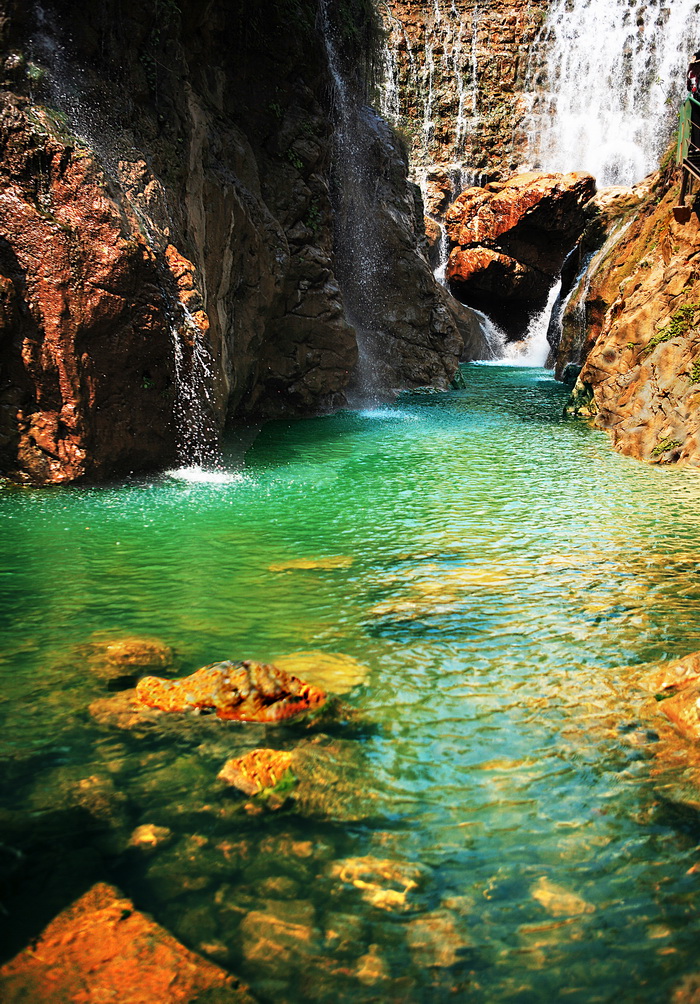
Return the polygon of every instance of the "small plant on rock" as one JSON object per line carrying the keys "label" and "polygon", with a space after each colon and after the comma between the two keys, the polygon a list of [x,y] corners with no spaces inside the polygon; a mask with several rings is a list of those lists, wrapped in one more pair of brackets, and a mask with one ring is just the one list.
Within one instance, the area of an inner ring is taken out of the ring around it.
{"label": "small plant on rock", "polygon": [[688,304],[675,311],[667,325],[660,329],[652,338],[643,351],[645,355],[650,353],[660,344],[674,338],[686,335],[694,325],[695,317],[700,309],[700,304]]}

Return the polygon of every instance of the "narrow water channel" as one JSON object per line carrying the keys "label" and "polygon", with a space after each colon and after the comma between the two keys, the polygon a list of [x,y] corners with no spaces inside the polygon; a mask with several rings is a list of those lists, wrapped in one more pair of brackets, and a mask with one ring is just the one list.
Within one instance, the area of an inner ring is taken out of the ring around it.
{"label": "narrow water channel", "polygon": [[[656,726],[636,719],[636,700],[614,667],[700,650],[700,482],[697,475],[638,464],[611,451],[606,435],[560,418],[566,392],[544,370],[470,364],[467,391],[404,395],[390,407],[264,427],[241,461],[238,437],[231,434],[222,472],[208,476],[166,475],[97,488],[1,490],[1,840],[24,851],[22,865],[4,882],[3,957],[11,957],[54,913],[99,878],[113,882],[185,943],[242,976],[260,1001],[659,1001],[697,964],[699,825],[667,800],[674,778],[658,770]],[[298,651],[341,652],[369,669],[364,681],[343,696],[345,707],[320,727],[244,725],[191,716],[142,730],[121,728],[88,708],[109,694],[88,669],[90,645],[131,634],[156,638],[173,647],[182,673],[223,658],[271,661]],[[303,796],[276,809],[225,789],[215,776],[226,758],[254,746],[300,747],[319,757]],[[170,839],[149,852],[127,846],[135,826],[167,826]]]}

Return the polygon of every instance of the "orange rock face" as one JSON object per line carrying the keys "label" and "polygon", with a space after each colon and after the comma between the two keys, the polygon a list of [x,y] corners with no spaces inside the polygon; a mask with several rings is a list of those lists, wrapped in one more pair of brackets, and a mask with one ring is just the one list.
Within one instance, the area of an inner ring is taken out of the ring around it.
{"label": "orange rock face", "polygon": [[679,463],[700,466],[700,300],[700,276],[697,265],[700,248],[700,223],[695,213],[685,225],[674,221],[673,208],[679,197],[679,178],[655,177],[640,209],[622,218],[625,223],[598,259],[596,270],[584,280],[571,301],[565,321],[558,369],[567,361],[584,362],[569,412],[593,418],[597,426],[609,432],[615,448],[638,459],[657,464]]}
{"label": "orange rock face", "polygon": [[289,752],[266,749],[256,749],[242,756],[228,760],[219,773],[218,779],[232,785],[248,795],[252,795],[276,786],[292,766],[293,754]]}
{"label": "orange rock face", "polygon": [[88,1004],[99,1001],[118,1001],[122,1004],[187,1003],[207,991],[221,993],[216,999],[252,1004],[253,999],[234,977],[187,949],[157,924],[134,909],[133,904],[110,885],[98,883],[48,925],[36,944],[24,951],[0,969],[0,996],[5,1003],[55,1004],[60,1001]]}
{"label": "orange rock face", "polygon": [[505,183],[493,182],[482,188],[470,188],[461,194],[446,213],[446,230],[453,247],[446,269],[451,290],[465,303],[485,310],[514,335],[520,334],[532,312],[543,308],[550,288],[562,269],[563,263],[582,233],[588,217],[585,207],[595,193],[595,181],[590,175],[578,173],[564,175],[528,173],[514,176]]}
{"label": "orange rock face", "polygon": [[326,701],[326,693],[319,688],[308,685],[296,677],[270,665],[246,661],[237,663],[227,661],[204,667],[184,679],[171,681],[155,677],[144,677],[136,686],[136,703],[169,712],[182,712],[196,709],[215,712],[219,718],[243,721],[273,722],[288,719],[311,709],[319,707]]}
{"label": "orange rock face", "polygon": [[[6,375],[0,401],[0,458],[6,470],[35,483],[57,483],[94,478],[166,462],[174,457],[176,445],[174,367],[174,331],[168,301],[194,295],[191,264],[172,247],[168,256],[146,242],[137,219],[126,200],[121,200],[91,151],[80,144],[48,111],[11,96],[0,121],[3,174],[0,196],[0,231],[5,247],[0,284],[0,363]],[[195,310],[195,324],[206,331],[206,315]]]}

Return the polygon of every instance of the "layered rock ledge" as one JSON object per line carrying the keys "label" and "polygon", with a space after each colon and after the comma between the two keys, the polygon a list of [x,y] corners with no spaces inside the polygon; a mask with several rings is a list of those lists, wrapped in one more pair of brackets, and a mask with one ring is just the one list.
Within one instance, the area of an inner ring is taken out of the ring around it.
{"label": "layered rock ledge", "polygon": [[451,290],[458,299],[486,312],[514,338],[523,335],[531,314],[544,309],[550,289],[560,274],[565,260],[577,243],[589,219],[587,206],[595,192],[595,179],[584,173],[558,174],[524,173],[503,182],[491,182],[484,188],[470,188],[463,192],[446,212],[445,227],[452,246],[446,272]]}

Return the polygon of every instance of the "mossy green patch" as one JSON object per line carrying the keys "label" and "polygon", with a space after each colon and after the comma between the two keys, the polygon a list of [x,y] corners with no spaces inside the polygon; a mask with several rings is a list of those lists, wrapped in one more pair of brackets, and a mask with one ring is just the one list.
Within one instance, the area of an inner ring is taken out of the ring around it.
{"label": "mossy green patch", "polygon": [[688,304],[675,311],[668,323],[656,333],[645,347],[643,351],[645,355],[651,353],[658,345],[677,337],[685,336],[694,326],[696,316],[700,310],[700,304]]}
{"label": "mossy green patch", "polygon": [[682,446],[682,442],[668,438],[659,442],[654,448],[651,453],[651,457],[659,457],[666,453],[676,449]]}

